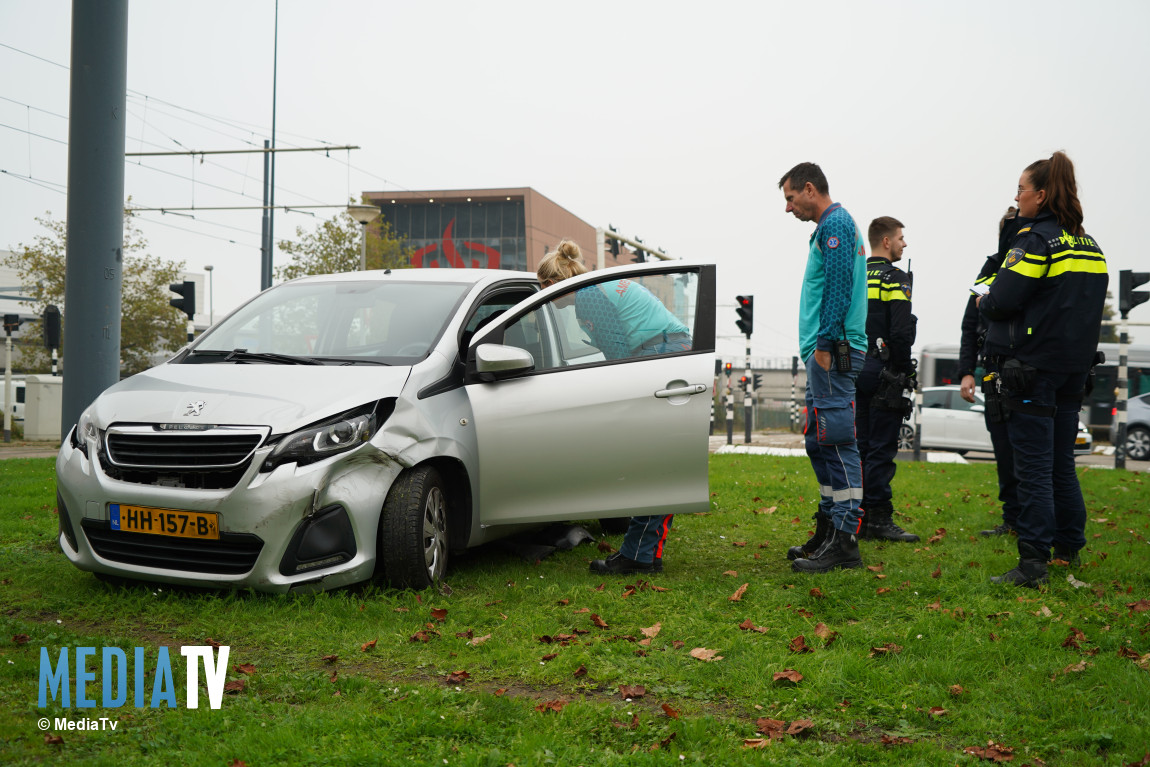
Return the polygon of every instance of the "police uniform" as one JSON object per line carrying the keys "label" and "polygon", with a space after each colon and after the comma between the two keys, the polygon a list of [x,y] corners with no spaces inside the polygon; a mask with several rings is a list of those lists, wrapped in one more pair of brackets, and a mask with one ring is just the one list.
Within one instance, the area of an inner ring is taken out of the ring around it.
{"label": "police uniform", "polygon": [[[1014,531],[1020,507],[1017,492],[1018,481],[1014,471],[1013,451],[1010,445],[1005,422],[996,421],[984,407],[984,422],[992,442],[999,489],[998,498],[1002,506],[1002,522],[993,528],[980,531],[980,535],[989,536],[1006,534]],[[968,375],[975,378],[977,386],[980,378],[978,373],[980,366],[984,375],[991,370],[984,358],[983,349],[988,327],[977,306],[976,295],[972,292],[962,319],[958,369],[958,380]],[[1000,234],[998,252],[987,257],[975,281],[974,285],[992,285],[1003,262],[1021,228],[1032,225],[1033,220],[1015,216],[1004,221]]]}
{"label": "police uniform", "polygon": [[863,470],[863,508],[865,512],[861,537],[913,542],[918,541],[918,536],[904,531],[892,519],[893,512],[891,482],[896,470],[895,457],[905,410],[901,406],[901,386],[898,398],[900,405],[897,410],[884,406],[876,396],[882,387],[892,386],[890,382],[884,383],[883,374],[912,376],[914,371],[910,352],[915,339],[916,318],[911,311],[911,278],[885,258],[873,256],[867,260],[867,282],[868,310],[866,326],[868,341],[867,358],[857,382],[856,411],[856,429]]}
{"label": "police uniform", "polygon": [[1051,546],[1058,557],[1072,561],[1085,544],[1084,529],[1086,513],[1075,469],[1073,451],[1085,382],[1097,349],[1108,282],[1105,257],[1092,237],[1067,233],[1048,210],[1019,232],[988,293],[980,302],[979,311],[989,322],[984,352],[999,372],[998,384],[1006,405],[1006,427],[1013,450],[1021,507],[1016,526],[1019,540],[1020,565],[996,581],[1031,586],[1044,582]]}

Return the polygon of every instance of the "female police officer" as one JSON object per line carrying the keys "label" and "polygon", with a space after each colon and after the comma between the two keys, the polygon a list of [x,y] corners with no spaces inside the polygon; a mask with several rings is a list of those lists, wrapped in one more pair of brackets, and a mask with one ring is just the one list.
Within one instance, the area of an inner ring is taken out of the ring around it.
{"label": "female police officer", "polygon": [[1064,152],[1056,152],[1050,158],[1031,163],[1020,176],[1016,199],[1020,217],[1035,220],[1023,224],[987,295],[979,299],[979,309],[989,323],[985,350],[999,377],[990,381],[1002,399],[1010,443],[1013,448],[1021,508],[1017,522],[1019,565],[992,582],[1032,587],[1044,583],[1052,544],[1056,557],[1073,563],[1083,545],[1086,513],[1074,464],[1073,449],[1084,387],[1097,347],[1108,280],[1105,257],[1095,241],[1084,232],[1073,166]]}

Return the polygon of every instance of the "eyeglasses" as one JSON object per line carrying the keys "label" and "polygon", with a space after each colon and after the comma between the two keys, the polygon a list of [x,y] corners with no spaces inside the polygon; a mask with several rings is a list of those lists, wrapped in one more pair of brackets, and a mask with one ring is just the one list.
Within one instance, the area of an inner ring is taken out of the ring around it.
{"label": "eyeglasses", "polygon": [[1037,192],[1041,190],[1031,189],[1023,189],[1022,187],[1018,187],[1017,192],[1019,195],[1026,192]]}

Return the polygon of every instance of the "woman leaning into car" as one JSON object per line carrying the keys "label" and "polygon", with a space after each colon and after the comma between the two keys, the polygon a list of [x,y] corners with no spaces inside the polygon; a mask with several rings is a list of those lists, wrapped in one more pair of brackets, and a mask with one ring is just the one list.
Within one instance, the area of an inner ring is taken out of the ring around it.
{"label": "woman leaning into car", "polygon": [[1032,587],[1045,583],[1050,554],[1073,565],[1078,562],[1078,552],[1084,545],[1085,508],[1074,464],[1073,453],[1085,383],[1097,349],[1108,280],[1105,257],[1097,244],[1084,230],[1073,165],[1063,151],[1028,165],[1020,176],[1016,199],[1021,227],[989,291],[978,303],[980,312],[989,322],[984,352],[999,374],[997,385],[1004,399],[1007,430],[1014,455],[1021,509],[1016,521],[1020,564],[993,582]]}
{"label": "woman leaning into car", "polygon": [[[642,285],[632,280],[623,279],[585,287],[576,291],[574,297],[576,316],[592,343],[610,360],[691,350],[692,343],[688,328],[654,295]],[[632,516],[619,551],[603,560],[593,560],[589,568],[594,572],[609,574],[644,573],[661,573],[663,548],[674,515]],[[554,251],[547,254],[537,268],[538,279],[544,288],[587,271],[578,244],[564,239]]]}

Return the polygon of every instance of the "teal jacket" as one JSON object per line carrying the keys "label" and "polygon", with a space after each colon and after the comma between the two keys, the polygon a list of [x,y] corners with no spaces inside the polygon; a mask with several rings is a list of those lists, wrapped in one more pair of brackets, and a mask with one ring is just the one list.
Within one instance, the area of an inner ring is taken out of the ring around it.
{"label": "teal jacket", "polygon": [[830,350],[834,341],[845,337],[853,348],[865,353],[868,346],[866,327],[868,307],[867,292],[866,251],[862,235],[850,214],[836,202],[823,213],[810,240],[810,246],[800,301],[799,335],[801,359],[806,362],[816,350]]}

